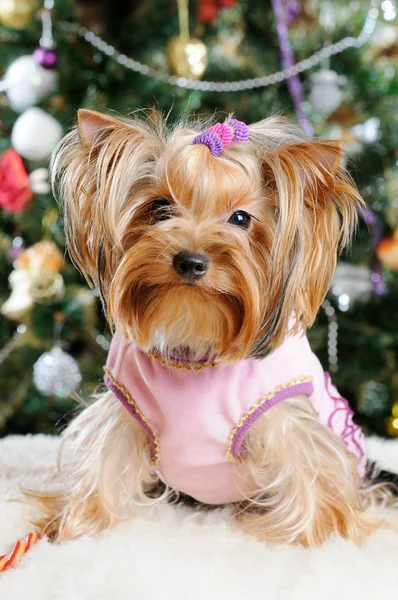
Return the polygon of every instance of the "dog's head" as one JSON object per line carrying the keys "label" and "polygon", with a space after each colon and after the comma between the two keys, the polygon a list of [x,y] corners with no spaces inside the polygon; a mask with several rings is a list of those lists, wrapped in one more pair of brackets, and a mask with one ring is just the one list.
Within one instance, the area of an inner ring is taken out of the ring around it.
{"label": "dog's head", "polygon": [[72,259],[88,279],[100,291],[111,325],[147,352],[156,348],[166,358],[179,351],[194,362],[208,356],[225,363],[250,356],[263,358],[282,343],[294,315],[296,331],[311,326],[333,276],[338,249],[348,242],[356,221],[356,209],[361,199],[340,164],[342,153],[339,141],[309,141],[301,129],[286,119],[274,117],[249,126],[248,140],[227,146],[215,157],[206,144],[192,142],[205,126],[199,122],[181,123],[169,129],[158,114],[153,113],[146,119],[121,120],[90,111],[80,110],[78,127],[65,137],[52,160],[53,179],[63,206],[68,249]]}

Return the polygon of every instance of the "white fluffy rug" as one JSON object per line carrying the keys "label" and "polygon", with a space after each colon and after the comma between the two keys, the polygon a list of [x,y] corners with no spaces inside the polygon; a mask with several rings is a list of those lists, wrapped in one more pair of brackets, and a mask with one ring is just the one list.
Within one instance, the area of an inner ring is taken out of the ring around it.
{"label": "white fluffy rug", "polygon": [[[228,510],[216,510],[209,513],[195,512],[185,507],[157,506],[151,514],[116,527],[95,538],[85,538],[57,546],[41,540],[18,565],[0,576],[0,600],[190,600],[366,600],[371,599],[398,600],[398,510],[384,511],[384,515],[394,526],[390,529],[377,532],[360,548],[339,538],[319,549],[310,550],[265,544],[234,529],[228,519]],[[0,440],[0,555],[9,552],[15,541],[31,529],[24,518],[26,511],[22,505],[6,503],[5,499],[16,496],[19,484],[29,485],[50,482],[54,474],[58,439],[40,435],[22,437],[14,436]],[[368,443],[370,453],[384,468],[398,472],[398,442],[386,442],[371,438]]]}

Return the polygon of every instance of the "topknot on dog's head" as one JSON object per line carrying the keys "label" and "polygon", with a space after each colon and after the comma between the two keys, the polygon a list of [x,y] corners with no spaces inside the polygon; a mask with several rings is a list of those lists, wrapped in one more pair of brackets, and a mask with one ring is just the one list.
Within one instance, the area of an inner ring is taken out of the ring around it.
{"label": "topknot on dog's head", "polygon": [[[65,231],[70,256],[91,283],[100,290],[111,322],[145,350],[161,345],[166,352],[175,347],[188,347],[198,356],[211,352],[221,360],[229,361],[248,356],[263,357],[282,343],[294,314],[297,329],[310,326],[332,280],[338,249],[348,242],[356,221],[356,208],[362,201],[341,165],[342,151],[340,141],[311,141],[297,125],[282,117],[273,117],[249,126],[247,139],[222,145],[221,151],[213,154],[201,135],[215,121],[195,119],[182,121],[169,127],[159,113],[151,111],[143,118],[120,119],[81,109],[77,126],[62,141],[52,160],[52,177],[57,194],[64,208]],[[210,129],[218,135],[227,135],[222,125]]]}

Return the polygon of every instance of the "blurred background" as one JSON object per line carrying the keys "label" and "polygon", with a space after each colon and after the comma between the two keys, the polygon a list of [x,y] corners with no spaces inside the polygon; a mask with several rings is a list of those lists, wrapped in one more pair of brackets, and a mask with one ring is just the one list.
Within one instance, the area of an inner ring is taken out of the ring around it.
{"label": "blurred background", "polygon": [[75,411],[74,390],[87,399],[100,382],[110,338],[98,298],[65,257],[62,221],[48,182],[49,155],[62,134],[75,122],[78,107],[125,114],[140,107],[156,107],[170,114],[171,121],[183,111],[210,113],[235,111],[237,117],[250,123],[278,112],[297,120],[309,134],[343,140],[350,171],[369,207],[360,216],[360,227],[352,250],[341,259],[331,291],[310,334],[311,343],[342,393],[349,400],[366,432],[387,436],[398,436],[398,31],[395,0],[370,3],[366,0],[195,0],[75,0],[0,0],[0,434],[60,431]]}

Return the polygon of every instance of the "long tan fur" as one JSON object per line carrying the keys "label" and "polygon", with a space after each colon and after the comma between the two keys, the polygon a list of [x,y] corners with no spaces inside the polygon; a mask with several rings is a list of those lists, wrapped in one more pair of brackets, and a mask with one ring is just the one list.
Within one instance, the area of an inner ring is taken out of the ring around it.
{"label": "long tan fur", "polygon": [[281,402],[257,421],[249,432],[245,444],[245,463],[259,490],[246,506],[237,506],[237,515],[247,529],[262,539],[282,543],[300,543],[307,546],[319,545],[328,540],[331,535],[339,535],[359,543],[383,523],[364,510],[371,502],[371,496],[365,488],[362,492],[355,457],[349,453],[341,439],[333,432],[319,421],[307,397],[299,396]]}
{"label": "long tan fur", "polygon": [[107,392],[95,398],[95,402],[81,412],[77,418],[72,421],[63,436],[59,465],[59,479],[57,487],[47,492],[26,490],[25,495],[30,504],[41,512],[41,516],[33,522],[42,533],[58,541],[80,537],[81,535],[96,533],[120,521],[133,516],[137,510],[137,505],[148,504],[152,502],[146,493],[154,487],[157,477],[150,459],[147,437],[141,428],[111,392]]}

